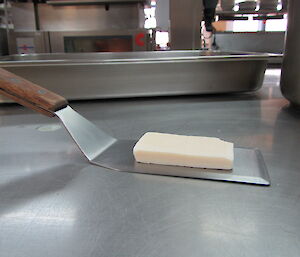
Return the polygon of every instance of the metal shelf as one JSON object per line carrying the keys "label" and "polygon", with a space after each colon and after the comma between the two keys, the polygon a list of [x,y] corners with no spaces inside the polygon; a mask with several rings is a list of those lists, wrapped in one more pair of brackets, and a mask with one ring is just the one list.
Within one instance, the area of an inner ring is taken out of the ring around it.
{"label": "metal shelf", "polygon": [[217,10],[216,15],[234,15],[251,14],[264,14],[280,15],[285,14],[288,12],[285,10],[278,11],[274,10],[275,11],[269,10],[264,10],[252,11],[248,10],[250,11],[218,11]]}

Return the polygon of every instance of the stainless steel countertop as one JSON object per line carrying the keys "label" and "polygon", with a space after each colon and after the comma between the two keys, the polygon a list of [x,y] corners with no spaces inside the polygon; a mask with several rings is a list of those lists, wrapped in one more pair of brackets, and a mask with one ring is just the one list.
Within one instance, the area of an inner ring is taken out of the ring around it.
{"label": "stainless steel countertop", "polygon": [[270,187],[253,186],[241,184],[113,172],[88,164],[64,129],[60,127],[57,119],[44,117],[16,105],[0,105],[0,256],[11,257],[70,256],[74,257],[103,256],[148,256],[173,257],[177,256],[268,257],[281,256],[300,257],[300,113],[288,107],[288,102],[282,98],[278,85],[278,71],[269,70],[263,87],[258,93],[230,95],[152,98],[72,102],[73,107],[104,130],[118,138],[138,139],[145,131],[154,131],[207,136],[217,136],[234,142],[237,146],[256,147],[262,151],[272,182]]}

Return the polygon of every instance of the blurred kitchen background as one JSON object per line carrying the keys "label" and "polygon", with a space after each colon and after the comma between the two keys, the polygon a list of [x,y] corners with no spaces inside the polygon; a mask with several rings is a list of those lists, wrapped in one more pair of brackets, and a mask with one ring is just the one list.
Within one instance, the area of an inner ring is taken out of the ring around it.
{"label": "blurred kitchen background", "polygon": [[204,6],[202,0],[84,0],[0,0],[0,55],[5,55],[35,53],[110,52],[151,51],[206,49],[278,53],[283,53],[285,31],[287,24],[287,0],[220,0],[216,3],[215,18],[212,31],[205,28],[204,17]]}

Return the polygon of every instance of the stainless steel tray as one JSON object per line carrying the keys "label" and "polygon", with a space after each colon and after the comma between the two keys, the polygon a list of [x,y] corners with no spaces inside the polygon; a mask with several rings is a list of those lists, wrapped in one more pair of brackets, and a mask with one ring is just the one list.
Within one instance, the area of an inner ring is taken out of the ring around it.
{"label": "stainless steel tray", "polygon": [[261,87],[268,60],[273,56],[266,54],[254,53],[207,51],[168,51],[164,52],[138,52],[116,53],[88,53],[14,55],[0,58],[0,66],[12,72],[62,95],[70,100],[149,96],[178,95],[223,93],[238,92],[247,92],[256,90]]}

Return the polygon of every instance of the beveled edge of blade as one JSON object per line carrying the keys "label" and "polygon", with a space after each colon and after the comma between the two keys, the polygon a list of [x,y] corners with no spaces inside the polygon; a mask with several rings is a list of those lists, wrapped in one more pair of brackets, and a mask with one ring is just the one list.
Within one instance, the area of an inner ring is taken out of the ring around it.
{"label": "beveled edge of blade", "polygon": [[263,184],[269,186],[271,185],[271,181],[268,171],[265,161],[261,152],[258,148],[254,148],[253,150],[255,151],[257,158],[259,162],[262,166],[261,168],[262,174],[261,180],[266,184]]}

